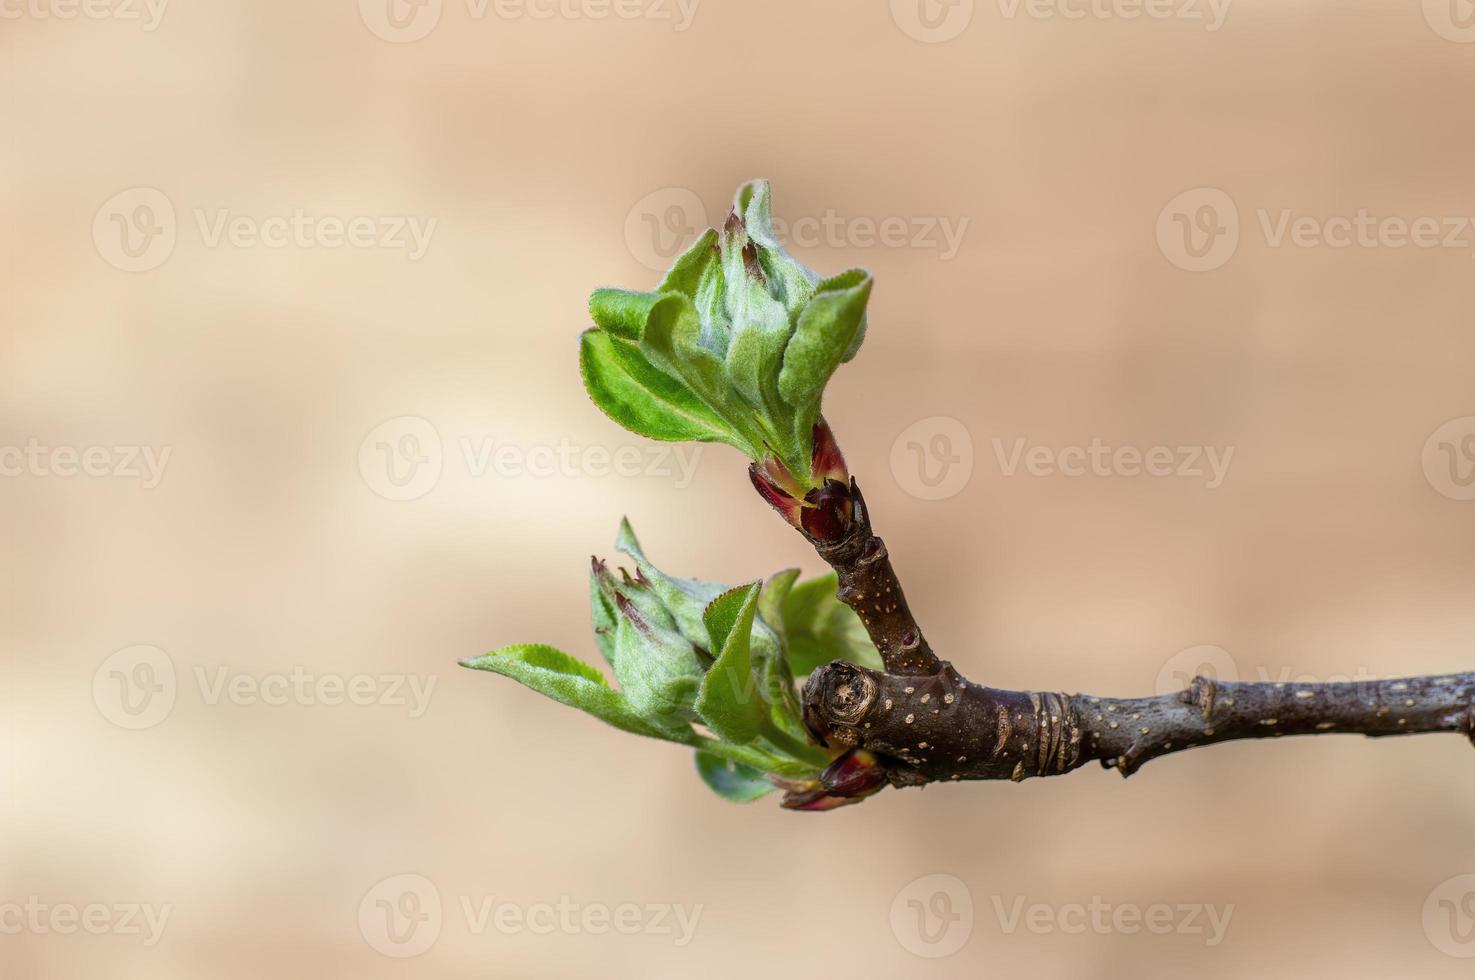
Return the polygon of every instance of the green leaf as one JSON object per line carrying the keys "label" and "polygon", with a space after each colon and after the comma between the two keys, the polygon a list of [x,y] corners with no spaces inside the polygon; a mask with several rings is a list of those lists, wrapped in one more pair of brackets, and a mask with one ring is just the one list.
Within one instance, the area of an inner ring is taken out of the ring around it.
{"label": "green leaf", "polygon": [[695,762],[698,773],[706,784],[721,797],[733,802],[746,803],[759,799],[777,788],[761,770],[722,758],[709,752],[698,749],[695,754]]}
{"label": "green leaf", "polygon": [[614,666],[614,640],[617,623],[617,610],[611,576],[597,558],[593,563],[590,579],[591,605],[591,616],[596,645],[605,661]]}
{"label": "green leaf", "polygon": [[483,656],[461,662],[462,666],[502,674],[562,704],[580,709],[620,729],[640,735],[676,741],[683,740],[644,721],[621,693],[611,688],[598,670],[556,648],[541,644],[524,644],[504,647]]}
{"label": "green leaf", "polygon": [[755,180],[740,188],[735,198],[735,209],[741,215],[748,237],[759,246],[758,259],[766,278],[770,293],[790,310],[796,311],[802,308],[813,295],[821,277],[788,254],[772,229],[771,190],[768,180]]}
{"label": "green leaf", "polygon": [[668,374],[681,379],[689,389],[717,415],[743,444],[745,453],[756,460],[764,441],[752,408],[744,403],[728,378],[723,357],[726,351],[728,338],[726,328],[705,330],[693,301],[681,293],[666,293],[651,311],[640,348],[651,363]]}
{"label": "green leaf", "polygon": [[610,288],[602,288],[594,291],[589,300],[589,310],[593,321],[598,328],[618,337],[638,342],[643,335],[647,318],[651,309],[660,298],[660,293],[634,291]]}
{"label": "green leaf", "polygon": [[[727,592],[717,598],[707,607],[706,624],[714,645],[720,652],[702,680],[695,709],[711,731],[724,741],[742,744],[752,741],[763,729],[768,707],[756,687],[753,660],[751,656],[752,634],[760,585],[756,582]],[[719,648],[717,640],[719,636],[723,639]]]}
{"label": "green leaf", "polygon": [[785,595],[782,602],[783,629],[790,667],[796,677],[802,677],[831,660],[839,659],[877,670],[884,668],[882,662],[858,616],[836,598],[837,576],[832,572],[794,585]]}
{"label": "green leaf", "polygon": [[747,453],[747,443],[683,383],[650,364],[639,348],[594,328],[582,334],[580,346],[580,369],[588,395],[604,413],[621,426],[640,435],[663,441],[724,442]]}
{"label": "green leaf", "polygon": [[615,675],[630,706],[648,725],[664,730],[679,730],[697,719],[694,705],[703,673],[693,648],[680,634],[655,625],[645,619],[631,606],[622,609],[615,636]]}
{"label": "green leaf", "polygon": [[709,228],[677,259],[662,281],[659,288],[660,293],[676,292],[684,295],[695,303],[702,290],[711,286],[713,270],[719,264],[718,231]]}
{"label": "green leaf", "polygon": [[622,519],[616,541],[616,548],[634,559],[641,574],[649,583],[649,588],[667,612],[675,626],[689,642],[717,653],[719,645],[709,637],[704,618],[707,605],[728,589],[726,585],[694,579],[685,579],[667,575],[649,561],[642,549],[627,519]]}
{"label": "green leaf", "polygon": [[783,604],[801,572],[797,567],[774,573],[765,583],[759,597],[758,613],[762,620],[782,636],[784,630],[783,615]]}
{"label": "green leaf", "polygon": [[822,395],[827,382],[841,363],[854,355],[863,337],[866,307],[872,287],[871,275],[860,269],[854,269],[822,282],[813,298],[801,313],[794,334],[787,347],[778,381],[779,393],[795,410],[794,435],[805,447],[810,445],[813,427],[819,416]]}

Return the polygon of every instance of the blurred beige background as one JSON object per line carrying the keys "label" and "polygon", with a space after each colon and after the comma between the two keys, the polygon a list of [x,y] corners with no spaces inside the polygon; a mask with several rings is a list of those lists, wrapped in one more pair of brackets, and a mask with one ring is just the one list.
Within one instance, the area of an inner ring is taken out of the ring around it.
{"label": "blurred beige background", "polygon": [[[1128,782],[1093,768],[1063,779],[886,792],[861,806],[819,817],[720,802],[698,783],[685,749],[630,738],[454,660],[514,641],[546,640],[593,661],[584,575],[628,513],[652,555],[673,571],[735,581],[818,560],[753,495],[736,454],[718,446],[679,459],[620,431],[584,399],[574,345],[593,286],[646,286],[699,220],[718,221],[741,180],[767,175],[799,257],[827,273],[861,263],[878,275],[867,346],[832,386],[827,409],[934,645],[980,682],[1128,695],[1166,689],[1203,663],[1243,678],[1310,679],[1466,670],[1475,666],[1474,115],[1475,16],[1442,0],[1207,0],[756,2],[671,0],[218,2],[15,0],[0,31],[4,140],[0,526],[4,535],[0,973],[9,978],[565,977],[930,976],[1465,977],[1475,943],[1475,753],[1458,738],[1292,740],[1220,747],[1159,760]],[[1129,453],[1077,472],[1091,447],[1172,453],[1172,474],[1140,472]]]}

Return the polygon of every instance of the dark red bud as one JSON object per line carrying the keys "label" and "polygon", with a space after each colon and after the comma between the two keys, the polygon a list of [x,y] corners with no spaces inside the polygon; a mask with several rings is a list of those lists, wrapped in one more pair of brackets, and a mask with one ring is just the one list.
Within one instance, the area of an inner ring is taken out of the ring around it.
{"label": "dark red bud", "polygon": [[853,516],[853,502],[847,485],[836,480],[826,480],[822,485],[808,492],[804,497],[805,505],[800,515],[803,529],[811,537],[819,541],[832,542],[841,540],[851,527]]}
{"label": "dark red bud", "polygon": [[820,783],[829,794],[850,797],[868,795],[880,789],[886,780],[886,770],[872,753],[858,748],[847,752],[830,764],[820,775]]}

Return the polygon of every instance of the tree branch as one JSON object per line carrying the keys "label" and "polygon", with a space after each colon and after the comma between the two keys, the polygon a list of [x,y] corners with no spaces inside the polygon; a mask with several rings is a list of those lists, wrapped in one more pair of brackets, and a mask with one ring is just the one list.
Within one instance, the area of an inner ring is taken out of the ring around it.
{"label": "tree branch", "polygon": [[949,663],[929,676],[895,676],[836,661],[814,672],[804,687],[805,716],[817,739],[874,753],[894,787],[964,779],[1021,779],[1064,774],[1094,759],[1128,777],[1150,758],[1223,741],[1305,734],[1355,733],[1374,737],[1451,731],[1475,739],[1475,673],[1381,681],[1310,684],[1223,682],[1197,676],[1184,692],[1143,698],[1119,699],[1056,693],[997,690],[968,682]]}
{"label": "tree branch", "polygon": [[937,672],[943,664],[931,649],[910,610],[884,542],[873,533],[868,511],[856,481],[852,477],[845,491],[852,515],[848,526],[839,538],[827,541],[804,529],[800,529],[822,559],[834,569],[838,578],[837,597],[857,613],[881,656],[888,672],[897,675],[925,675]]}
{"label": "tree branch", "polygon": [[1475,673],[1369,682],[1310,684],[1223,682],[1197,676],[1185,691],[1152,697],[1121,699],[1059,693],[999,690],[972,683],[933,653],[910,611],[884,544],[875,534],[857,482],[848,476],[827,425],[815,428],[815,469],[835,474],[800,498],[781,489],[756,466],[750,470],[757,490],[797,528],[838,575],[837,597],[858,613],[885,665],[884,673],[837,660],[813,672],[803,689],[803,718],[820,744],[849,749],[821,774],[821,789],[791,795],[785,806],[817,809],[854,801],[885,785],[912,786],[937,781],[1022,779],[1067,773],[1094,759],[1128,777],[1149,760],[1174,752],[1224,741],[1292,735],[1350,733],[1377,736],[1454,731],[1475,740]]}

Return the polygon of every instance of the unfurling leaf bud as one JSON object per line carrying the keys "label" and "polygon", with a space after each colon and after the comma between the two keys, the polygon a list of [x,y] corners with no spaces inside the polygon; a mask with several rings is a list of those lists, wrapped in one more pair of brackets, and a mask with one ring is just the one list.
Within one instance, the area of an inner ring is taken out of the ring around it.
{"label": "unfurling leaf bud", "polygon": [[823,811],[858,802],[880,790],[886,785],[886,770],[878,758],[865,750],[852,749],[839,757],[821,773],[817,783],[802,787],[791,788],[786,794],[782,804],[784,808],[803,811]]}
{"label": "unfurling leaf bud", "polygon": [[758,180],[739,189],[732,211],[720,230],[708,230],[679,258],[654,292],[597,289],[589,305],[595,325],[581,340],[581,369],[589,395],[608,416],[632,431],[661,440],[724,442],[741,450],[756,463],[772,458],[793,479],[796,500],[832,477],[835,462],[826,457],[821,470],[814,471],[816,434],[824,388],[839,365],[855,356],[864,337],[872,277],[858,268],[825,280],[789,255],[773,231],[769,185]]}

